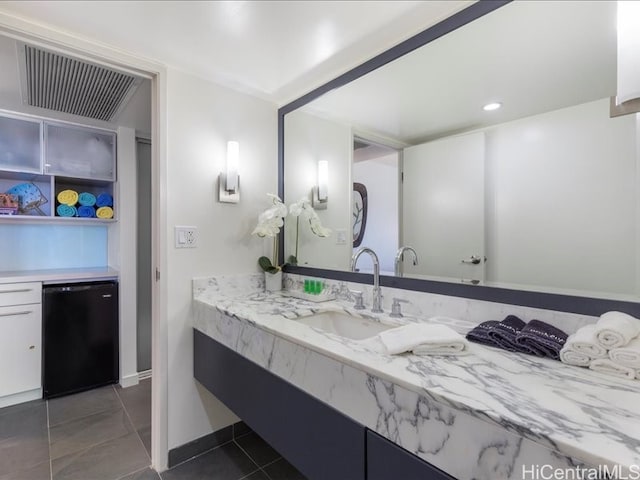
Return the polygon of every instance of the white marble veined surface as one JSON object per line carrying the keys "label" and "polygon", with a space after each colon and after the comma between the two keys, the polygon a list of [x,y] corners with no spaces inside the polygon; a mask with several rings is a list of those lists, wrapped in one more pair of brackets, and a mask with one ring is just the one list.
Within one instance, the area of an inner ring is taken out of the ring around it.
{"label": "white marble veined surface", "polygon": [[[428,294],[383,288],[387,304],[396,292],[411,296],[412,304],[405,307],[407,313],[420,313],[399,320],[352,309],[345,300],[317,304],[280,295],[263,293],[262,275],[194,279],[194,326],[209,336],[454,476],[461,479],[521,479],[523,467],[548,464],[566,469],[576,464],[622,466],[625,470],[640,464],[640,382],[613,378],[554,361],[472,344],[470,355],[455,357],[418,357],[410,354],[387,356],[368,349],[361,343],[326,333],[296,322],[298,318],[322,311],[341,311],[354,316],[363,315],[394,324],[410,321],[425,321],[432,315],[446,315],[460,320],[449,325],[463,334],[482,320],[477,311],[515,313],[528,320],[528,314],[545,321],[556,319],[555,324],[571,325],[570,331],[595,319],[577,315],[537,310],[449,297],[437,301],[439,306],[429,309]],[[349,286],[337,283],[331,286],[345,299]],[[286,285],[295,286],[297,280],[289,278]],[[459,314],[466,308],[472,318]],[[464,308],[455,305],[456,301],[466,303]],[[443,308],[448,302],[452,308],[448,311]]]}

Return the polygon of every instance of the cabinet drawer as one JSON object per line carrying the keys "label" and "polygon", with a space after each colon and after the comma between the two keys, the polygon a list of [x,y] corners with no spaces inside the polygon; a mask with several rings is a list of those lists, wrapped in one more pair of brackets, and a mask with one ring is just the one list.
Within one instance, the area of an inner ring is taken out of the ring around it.
{"label": "cabinet drawer", "polygon": [[42,284],[39,282],[31,282],[27,283],[16,283],[0,284],[0,307],[16,305],[37,304],[41,304],[42,294]]}

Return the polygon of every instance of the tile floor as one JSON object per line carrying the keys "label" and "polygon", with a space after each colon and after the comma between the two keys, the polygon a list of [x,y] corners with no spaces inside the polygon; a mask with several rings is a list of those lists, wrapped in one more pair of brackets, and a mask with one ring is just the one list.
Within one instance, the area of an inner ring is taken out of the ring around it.
{"label": "tile floor", "polygon": [[176,466],[160,475],[150,468],[151,404],[151,380],[145,380],[136,386],[124,389],[114,385],[47,401],[39,400],[0,409],[0,480],[198,480],[202,479],[225,480],[304,480],[303,476],[255,433],[251,431],[209,451]]}

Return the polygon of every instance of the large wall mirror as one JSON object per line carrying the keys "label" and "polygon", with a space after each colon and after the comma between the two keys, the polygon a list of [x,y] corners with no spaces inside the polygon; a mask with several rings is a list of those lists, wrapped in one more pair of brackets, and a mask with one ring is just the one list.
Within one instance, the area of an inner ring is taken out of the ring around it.
{"label": "large wall mirror", "polygon": [[[284,191],[286,204],[308,197],[318,181],[318,161],[328,162],[327,201],[317,215],[333,234],[323,239],[289,221],[285,227],[284,257],[297,250],[298,265],[336,271],[349,271],[358,205],[354,200],[354,183],[366,187],[368,205],[365,230],[360,245],[373,248],[379,256],[383,275],[546,292],[635,300],[640,292],[640,200],[639,122],[637,114],[611,116],[609,99],[616,95],[617,1],[515,1],[504,5],[348,83],[328,91],[284,115],[281,125],[284,130]],[[398,248],[408,245],[416,251],[397,256]],[[363,258],[361,272],[368,270]]]}

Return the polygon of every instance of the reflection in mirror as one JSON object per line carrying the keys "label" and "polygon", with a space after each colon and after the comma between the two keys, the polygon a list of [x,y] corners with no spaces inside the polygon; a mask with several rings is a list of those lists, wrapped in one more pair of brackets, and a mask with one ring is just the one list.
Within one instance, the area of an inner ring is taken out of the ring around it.
{"label": "reflection in mirror", "polygon": [[[396,250],[405,244],[414,247],[420,259],[416,266],[406,254],[400,267],[405,276],[538,290],[638,296],[639,265],[638,124],[637,113],[610,117],[610,98],[616,94],[616,2],[513,2],[285,115],[285,189],[287,203],[312,192],[314,165],[323,158],[329,162],[329,204],[319,215],[324,224],[334,231],[330,238],[301,237],[301,265],[347,271],[353,247],[343,233],[353,231],[352,183],[362,183],[368,188],[369,210],[362,246],[372,247],[379,256],[383,274],[394,275]],[[392,160],[380,157],[359,158],[359,148],[387,147]],[[286,225],[285,252],[292,248],[291,225]],[[500,103],[500,109],[483,110],[488,103]],[[363,260],[360,271],[368,270]]]}

